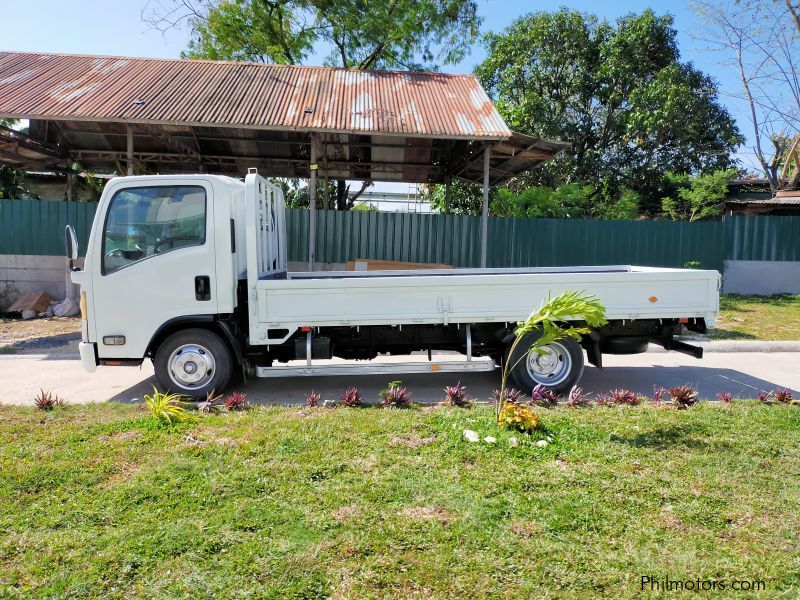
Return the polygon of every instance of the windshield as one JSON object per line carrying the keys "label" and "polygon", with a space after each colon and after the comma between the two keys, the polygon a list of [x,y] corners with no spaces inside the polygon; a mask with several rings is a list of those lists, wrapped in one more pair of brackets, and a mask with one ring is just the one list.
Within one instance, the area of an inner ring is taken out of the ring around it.
{"label": "windshield", "polygon": [[134,263],[181,248],[203,245],[205,241],[206,225],[206,190],[199,186],[150,186],[137,188],[127,188],[116,193],[112,199],[106,220],[103,245],[103,274],[110,274]]}

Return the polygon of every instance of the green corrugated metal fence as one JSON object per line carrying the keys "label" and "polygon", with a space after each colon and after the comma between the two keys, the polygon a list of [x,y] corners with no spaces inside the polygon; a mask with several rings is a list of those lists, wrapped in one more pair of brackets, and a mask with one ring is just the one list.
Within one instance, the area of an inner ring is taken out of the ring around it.
{"label": "green corrugated metal fence", "polygon": [[63,255],[65,251],[64,244],[64,230],[67,224],[71,224],[76,230],[79,240],[81,251],[85,250],[97,203],[87,203],[56,201],[22,200],[0,200],[0,254],[43,255]]}
{"label": "green corrugated metal fence", "polygon": [[[493,218],[489,219],[488,265],[492,267],[627,264],[680,267],[690,261],[699,262],[702,268],[722,269],[725,259],[800,261],[800,217],[729,217],[720,222],[610,221]],[[319,210],[317,214],[317,262],[341,263],[358,258],[445,263],[460,267],[477,267],[480,261],[480,218],[406,213],[344,212]],[[61,201],[0,200],[0,254],[58,255],[63,253],[63,229],[69,223],[76,227],[81,249],[85,249],[96,203],[69,203]],[[288,209],[287,214],[288,256],[290,261],[307,261],[308,210]]]}

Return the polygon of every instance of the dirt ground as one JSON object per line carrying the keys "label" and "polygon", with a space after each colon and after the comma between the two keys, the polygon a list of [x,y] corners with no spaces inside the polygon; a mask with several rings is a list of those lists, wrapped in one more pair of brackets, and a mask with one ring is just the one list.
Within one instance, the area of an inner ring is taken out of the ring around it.
{"label": "dirt ground", "polygon": [[48,318],[39,318],[26,321],[8,318],[0,318],[0,353],[7,354],[38,352],[62,347],[66,348],[70,343],[80,339],[80,319],[76,317],[52,317]]}

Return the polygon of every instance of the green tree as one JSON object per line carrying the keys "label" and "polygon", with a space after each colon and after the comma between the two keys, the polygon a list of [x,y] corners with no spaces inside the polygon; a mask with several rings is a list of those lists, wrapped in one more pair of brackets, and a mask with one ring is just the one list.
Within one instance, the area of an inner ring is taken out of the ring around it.
{"label": "green tree", "polygon": [[[330,49],[324,60],[325,65],[364,69],[438,70],[441,65],[457,63],[467,54],[478,36],[481,19],[477,14],[477,0],[387,0],[383,2],[363,0],[173,0],[158,4],[143,19],[160,30],[188,24],[192,33],[186,58],[301,64],[318,48]],[[344,180],[335,181],[335,208],[342,210],[352,208],[354,201]],[[366,190],[367,184],[357,194]]]}
{"label": "green tree", "polygon": [[731,178],[737,173],[734,169],[717,171],[709,174],[693,176],[682,174],[669,173],[664,176],[675,191],[673,195],[662,198],[662,208],[665,214],[674,220],[695,221],[719,216],[723,210],[723,201],[728,189],[728,184]]}
{"label": "green tree", "polygon": [[489,34],[486,39],[488,56],[475,71],[510,127],[538,137],[566,140],[573,144],[555,160],[514,183],[518,189],[535,183],[553,186],[573,182],[605,188],[616,198],[624,187],[640,195],[640,211],[650,214],[659,212],[664,172],[705,173],[733,166],[732,153],[743,140],[731,116],[720,104],[714,80],[680,59],[672,16],[657,16],[650,10],[622,17],[615,24],[564,8],[555,13],[539,12],[520,18],[501,34]]}

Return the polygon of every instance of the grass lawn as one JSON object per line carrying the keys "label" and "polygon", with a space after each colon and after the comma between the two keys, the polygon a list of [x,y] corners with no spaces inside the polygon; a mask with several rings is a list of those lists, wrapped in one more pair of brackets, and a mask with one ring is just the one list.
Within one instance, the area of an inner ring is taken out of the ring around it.
{"label": "grass lawn", "polygon": [[785,294],[772,296],[743,296],[729,295],[720,297],[720,313],[716,330],[711,331],[709,337],[713,339],[793,340],[800,340],[800,295]]}
{"label": "grass lawn", "polygon": [[[30,408],[0,406],[0,597],[212,597],[336,598],[629,597],[640,595],[640,577],[764,581],[767,596],[798,597],[800,584],[800,407],[739,402],[732,405],[702,404],[687,411],[649,407],[540,410],[552,443],[541,449],[530,438],[511,448],[507,433],[495,433],[492,408],[414,410],[258,408],[249,412],[207,416],[169,430],[156,425],[137,408],[112,404],[61,407],[47,414]],[[462,434],[466,427],[497,438],[496,444],[466,442]]]}

